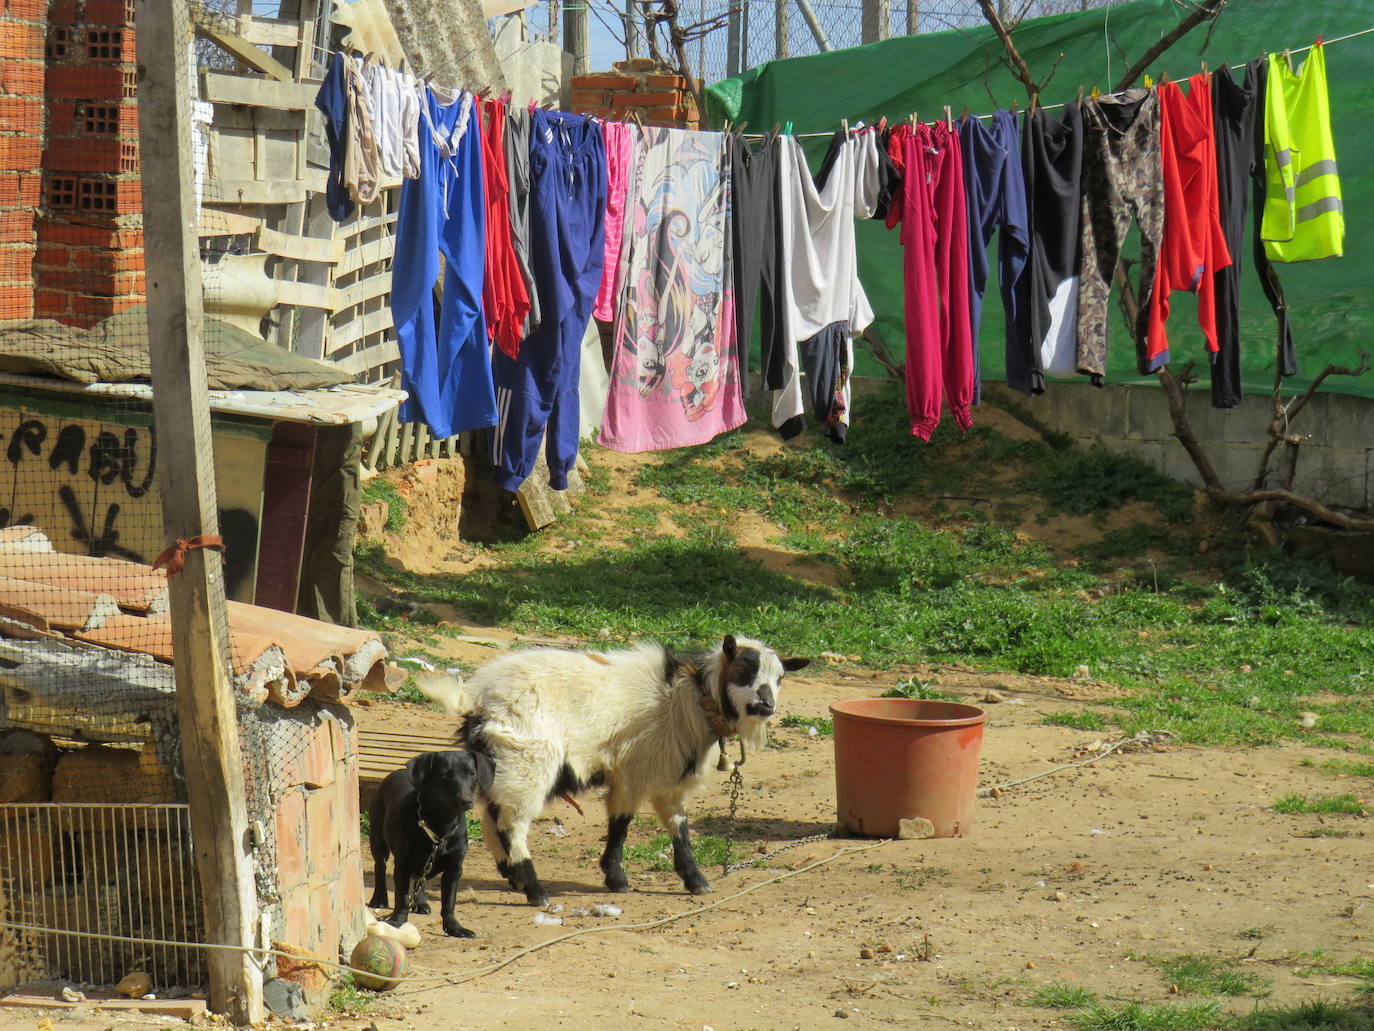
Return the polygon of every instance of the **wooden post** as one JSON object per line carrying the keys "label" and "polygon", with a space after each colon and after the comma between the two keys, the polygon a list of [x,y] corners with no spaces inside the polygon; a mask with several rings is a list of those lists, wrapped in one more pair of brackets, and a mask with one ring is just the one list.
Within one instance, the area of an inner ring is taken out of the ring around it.
{"label": "wooden post", "polygon": [[905,0],[906,30],[906,34],[910,36],[918,34],[919,30],[919,0]]}
{"label": "wooden post", "polygon": [[726,78],[737,76],[743,69],[741,65],[742,25],[742,6],[737,3],[732,3],[727,12],[727,35]]}
{"label": "wooden post", "polygon": [[891,15],[890,0],[862,0],[862,42],[866,44],[886,39],[890,36],[890,27]]}
{"label": "wooden post", "polygon": [[575,0],[564,7],[564,38],[563,49],[573,57],[573,76],[586,75],[590,71],[589,56],[590,45],[589,28],[589,16],[587,0]]}
{"label": "wooden post", "polygon": [[774,0],[775,18],[775,59],[787,59],[790,55],[789,22],[789,0]]}
{"label": "wooden post", "polygon": [[628,58],[632,59],[643,55],[645,44],[643,19],[638,0],[625,0],[626,53]]}
{"label": "wooden post", "polygon": [[[188,95],[189,30],[185,0],[137,0],[138,107],[143,179],[148,331],[164,530],[169,541],[218,532],[203,337],[202,292]],[[217,551],[201,548],[188,551],[183,570],[169,580],[181,746],[208,944],[254,948],[259,907],[251,862],[237,717],[228,668],[228,633],[221,557]],[[262,972],[249,951],[209,950],[210,1008],[243,1025],[263,1021]]]}

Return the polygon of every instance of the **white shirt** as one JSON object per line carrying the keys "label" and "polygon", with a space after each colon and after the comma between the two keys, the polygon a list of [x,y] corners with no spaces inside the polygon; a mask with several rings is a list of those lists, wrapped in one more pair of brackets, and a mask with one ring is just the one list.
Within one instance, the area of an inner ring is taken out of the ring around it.
{"label": "white shirt", "polygon": [[[817,189],[799,142],[791,136],[781,137],[779,227],[785,264],[781,286],[784,338],[784,387],[774,392],[773,421],[776,427],[805,412],[796,344],[837,322],[849,322],[848,361],[852,377],[852,340],[872,323],[874,315],[857,273],[855,218],[870,219],[876,210],[880,190],[878,134],[871,131],[856,132],[841,148],[822,191]],[[844,389],[846,410],[850,402],[847,378]]]}

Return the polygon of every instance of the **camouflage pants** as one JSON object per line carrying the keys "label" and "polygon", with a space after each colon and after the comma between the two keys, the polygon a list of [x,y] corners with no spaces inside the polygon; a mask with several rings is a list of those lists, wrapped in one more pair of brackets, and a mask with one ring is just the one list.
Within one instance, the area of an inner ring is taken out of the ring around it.
{"label": "camouflage pants", "polygon": [[1137,344],[1144,340],[1164,220],[1164,196],[1159,138],[1160,122],[1157,95],[1151,90],[1136,89],[1111,97],[1084,100],[1082,108],[1085,135],[1081,198],[1081,270],[1078,291],[1077,368],[1100,386],[1105,372],[1108,332],[1108,309],[1111,286],[1132,216],[1142,230],[1137,287],[1139,320],[1131,332]]}

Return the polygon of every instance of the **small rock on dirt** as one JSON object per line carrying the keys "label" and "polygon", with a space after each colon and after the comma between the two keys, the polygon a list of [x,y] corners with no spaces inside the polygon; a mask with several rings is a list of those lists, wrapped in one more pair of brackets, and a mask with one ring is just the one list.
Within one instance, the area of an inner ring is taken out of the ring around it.
{"label": "small rock on dirt", "polygon": [[131,972],[119,981],[115,989],[118,994],[128,998],[141,998],[151,991],[152,983],[150,975],[144,972]]}
{"label": "small rock on dirt", "polygon": [[294,1020],[308,1020],[311,1015],[304,990],[298,983],[282,978],[273,978],[263,983],[263,1002],[272,1013],[285,1019]]}
{"label": "small rock on dirt", "polygon": [[899,821],[898,840],[905,840],[927,839],[935,837],[935,829],[932,821],[921,817],[903,818]]}
{"label": "small rock on dirt", "polygon": [[867,947],[860,948],[859,957],[862,959],[870,959],[874,958],[874,953],[872,949]]}
{"label": "small rock on dirt", "polygon": [[1036,964],[1032,961],[1028,960],[1025,964],[1025,969],[1036,969]]}
{"label": "small rock on dirt", "polygon": [[997,704],[1006,701],[1005,695],[998,691],[989,689],[981,696],[980,702],[988,704]]}

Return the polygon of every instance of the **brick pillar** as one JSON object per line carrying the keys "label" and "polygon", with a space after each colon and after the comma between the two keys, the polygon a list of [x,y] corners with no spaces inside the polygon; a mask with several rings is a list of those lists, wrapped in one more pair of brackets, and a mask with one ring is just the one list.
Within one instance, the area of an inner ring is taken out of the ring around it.
{"label": "brick pillar", "polygon": [[46,85],[48,133],[43,159],[43,210],[37,221],[38,248],[34,265],[35,315],[85,326],[144,301],[142,203],[137,136],[136,78],[133,0],[52,0],[48,25]]}
{"label": "brick pillar", "polygon": [[6,0],[0,7],[0,320],[32,318],[33,310],[32,264],[35,250],[34,212],[39,202],[43,138],[44,48],[44,24],[47,14],[47,0]]}
{"label": "brick pillar", "polygon": [[687,79],[645,57],[615,63],[612,71],[572,77],[572,105],[575,111],[614,120],[629,120],[637,113],[644,124],[696,129],[701,127],[702,121]]}

